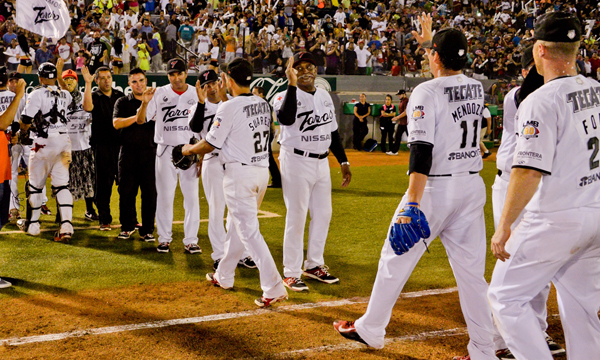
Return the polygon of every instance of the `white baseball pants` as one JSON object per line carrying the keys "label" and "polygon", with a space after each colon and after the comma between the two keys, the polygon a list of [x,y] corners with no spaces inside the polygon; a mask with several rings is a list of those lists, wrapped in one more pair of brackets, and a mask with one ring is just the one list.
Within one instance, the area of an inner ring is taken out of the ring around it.
{"label": "white baseball pants", "polygon": [[[48,176],[51,176],[51,183],[53,187],[66,187],[69,182],[69,165],[71,161],[71,142],[68,134],[50,134],[48,138],[36,138],[30,154],[29,163],[29,182],[31,186],[39,190],[33,190],[29,197],[29,202],[32,208],[32,213],[28,229],[28,233],[32,235],[38,235],[40,232],[40,225],[39,221],[44,195],[44,189]],[[57,194],[57,200],[61,214],[61,219],[69,222],[63,222],[60,227],[59,233],[73,233],[72,219],[73,201],[72,197],[68,189],[64,189]]]}
{"label": "white baseball pants", "polygon": [[[494,184],[492,186],[492,199],[494,223],[495,228],[497,228],[505,202],[510,178],[510,174],[503,172],[502,176],[496,175]],[[532,299],[530,303],[535,314],[539,322],[541,330],[545,332],[548,328],[547,317],[547,301],[551,287],[549,282],[546,287],[536,296]],[[496,333],[494,339],[496,349],[504,349],[508,347],[496,328]],[[510,228],[514,230],[522,219],[525,212],[524,210]]]}
{"label": "white baseball pants", "polygon": [[331,181],[329,163],[327,159],[317,159],[300,156],[282,146],[279,156],[281,171],[283,196],[287,210],[283,246],[284,277],[300,277],[302,273],[304,234],[307,214],[310,210],[310,218],[307,253],[303,268],[310,269],[324,264],[324,252],[329,226],[332,216],[331,187]]}
{"label": "white baseball pants", "polygon": [[159,237],[159,243],[164,242],[170,243],[172,240],[172,231],[174,200],[178,179],[179,179],[180,188],[184,199],[183,203],[185,211],[184,224],[184,237],[183,241],[184,245],[193,244],[198,244],[198,234],[200,219],[199,194],[199,180],[197,176],[197,167],[193,166],[186,170],[181,170],[174,167],[171,160],[171,156],[172,146],[158,145],[155,170],[156,178],[157,202],[156,220],[157,224],[157,233]]}
{"label": "white baseball pants", "polygon": [[267,167],[246,166],[239,163],[228,163],[225,170],[223,188],[231,222],[225,245],[224,255],[218,267],[215,278],[223,287],[233,287],[236,267],[239,260],[245,249],[247,249],[258,267],[262,292],[265,298],[274,298],[286,295],[287,293],[270,251],[259,229],[258,211],[266,190],[269,178],[269,172]]}
{"label": "white baseball pants", "polygon": [[[31,146],[25,146],[20,144],[12,145],[11,154],[11,170],[12,178],[10,182],[11,193],[9,209],[15,209],[20,210],[20,204],[18,188],[18,172],[21,156],[24,160],[26,165],[29,166],[29,161]],[[44,188],[42,192],[43,196],[43,204],[46,204],[48,200],[46,192],[45,183]]]}
{"label": "white baseball pants", "polygon": [[488,294],[496,322],[501,333],[509,348],[517,359],[553,360],[552,356],[545,341],[545,337],[531,302],[551,280],[556,287],[560,314],[565,336],[568,360],[583,360],[597,358],[600,353],[600,322],[598,315],[600,308],[600,220],[600,208],[585,207],[549,213],[538,213],[526,212],[521,222],[513,232],[506,245],[506,251],[512,255],[506,262],[497,261],[493,274]]}
{"label": "white baseball pants", "polygon": [[[208,233],[209,239],[213,250],[211,257],[214,261],[223,258],[226,235],[224,220],[226,205],[223,187],[224,170],[218,156],[207,154],[202,164],[202,169],[201,173],[204,192],[209,206]],[[242,255],[242,259],[250,255],[245,249]],[[228,226],[230,219],[228,215]]]}
{"label": "white baseball pants", "polygon": [[[484,278],[486,250],[486,239],[483,207],[486,200],[484,182],[477,174],[459,177],[451,177],[429,178],[420,206],[428,220],[432,235],[425,241],[429,243],[439,236],[446,250],[457,283],[460,302],[470,338],[468,349],[471,360],[496,360],[493,339],[494,330],[491,311],[486,296],[488,285]],[[395,255],[386,237],[379,262],[378,271],[366,313],[355,322],[357,333],[373,348],[383,348],[384,342],[385,330],[390,320],[393,308],[404,286],[421,257],[427,249],[422,240],[408,252],[400,256]],[[405,195],[397,208],[391,224],[396,221],[397,215],[402,209],[407,201]]]}

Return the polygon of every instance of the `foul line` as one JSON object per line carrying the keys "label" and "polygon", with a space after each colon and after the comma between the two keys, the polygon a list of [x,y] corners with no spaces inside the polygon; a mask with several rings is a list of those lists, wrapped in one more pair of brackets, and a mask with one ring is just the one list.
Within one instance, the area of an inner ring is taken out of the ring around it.
{"label": "foul line", "polygon": [[[189,318],[177,319],[142,323],[81,330],[52,334],[23,337],[4,339],[0,340],[0,346],[5,345],[12,345],[12,346],[61,340],[92,335],[98,335],[115,333],[146,329],[152,329],[178,325],[193,324],[215,321],[263,315],[275,312],[288,312],[316,308],[335,307],[359,304],[368,303],[368,298],[359,298],[355,299],[345,299],[333,301],[283,306],[279,306],[271,309],[252,310],[234,313],[228,313]],[[405,294],[401,294],[400,298],[413,298],[457,292],[457,287],[444,289],[419,291]]]}
{"label": "foul line", "polygon": [[[457,328],[445,330],[440,330],[420,333],[420,334],[409,335],[393,338],[389,338],[385,339],[385,345],[389,345],[393,343],[407,341],[413,342],[416,341],[423,341],[429,339],[464,335],[468,334],[467,327],[460,327],[462,328]],[[352,350],[364,348],[368,348],[365,345],[357,342],[345,342],[345,343],[334,345],[329,345],[317,347],[290,351],[277,354],[270,356],[278,358],[285,358],[301,356],[313,352],[324,352],[346,350]]]}
{"label": "foul line", "polygon": [[[270,218],[281,217],[279,214],[266,211],[258,210],[258,219],[266,218]],[[84,230],[97,229],[100,227],[97,225],[93,226],[86,226],[74,227],[74,230]],[[24,232],[20,230],[13,230],[9,231],[0,231],[0,234],[16,234],[20,233],[23,234]],[[39,230],[42,232],[51,232],[55,231],[59,228],[57,227],[53,228],[46,228]],[[111,225],[113,230],[120,228],[120,223],[115,225]],[[173,221],[173,224],[183,224],[185,221]],[[200,222],[208,222],[208,219],[201,219]]]}

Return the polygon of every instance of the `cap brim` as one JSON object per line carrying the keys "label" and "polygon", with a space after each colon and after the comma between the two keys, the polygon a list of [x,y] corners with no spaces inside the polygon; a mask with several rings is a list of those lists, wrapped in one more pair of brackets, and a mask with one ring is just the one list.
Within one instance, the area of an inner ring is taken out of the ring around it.
{"label": "cap brim", "polygon": [[292,67],[296,67],[299,64],[303,62],[307,62],[312,64],[316,66],[316,64],[314,60],[310,59],[301,59],[299,60],[294,62],[292,66]]}

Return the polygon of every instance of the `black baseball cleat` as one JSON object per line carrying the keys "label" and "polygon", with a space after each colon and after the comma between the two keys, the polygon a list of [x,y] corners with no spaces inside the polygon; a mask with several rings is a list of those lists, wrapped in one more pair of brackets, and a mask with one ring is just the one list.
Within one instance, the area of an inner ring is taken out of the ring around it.
{"label": "black baseball cleat", "polygon": [[250,256],[247,257],[238,261],[238,266],[242,266],[250,269],[254,269],[258,267]]}
{"label": "black baseball cleat", "polygon": [[338,320],[333,323],[335,330],[339,332],[342,336],[350,340],[356,341],[368,346],[368,345],[360,336],[357,332],[353,321],[348,321]]}
{"label": "black baseball cleat", "polygon": [[565,353],[566,352],[564,348],[562,348],[559,344],[555,343],[551,337],[547,335],[546,336],[546,341],[548,345],[550,351],[553,356],[557,355],[561,355]]}

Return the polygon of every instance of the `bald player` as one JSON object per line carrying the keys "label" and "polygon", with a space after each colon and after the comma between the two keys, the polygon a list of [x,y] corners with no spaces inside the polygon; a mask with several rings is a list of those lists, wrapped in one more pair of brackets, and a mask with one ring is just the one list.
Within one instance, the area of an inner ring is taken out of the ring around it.
{"label": "bald player", "polygon": [[[479,149],[480,120],[484,107],[484,89],[480,82],[464,76],[461,71],[467,62],[468,43],[463,33],[455,29],[444,29],[431,36],[432,17],[424,13],[419,19],[422,26],[422,35],[413,32],[414,37],[426,50],[434,79],[420,84],[413,91],[407,108],[410,151],[409,174],[409,187],[397,209],[396,215],[412,206],[420,207],[427,217],[431,231],[430,242],[439,235],[446,251],[457,283],[461,306],[470,338],[467,348],[470,355],[456,359],[496,360],[493,338],[494,331],[491,311],[486,296],[488,286],[484,277],[486,252],[486,242],[484,216],[485,184],[479,174],[483,164]],[[377,275],[366,313],[355,322],[341,321],[334,322],[335,329],[344,337],[364,343],[375,348],[383,348],[386,328],[390,320],[393,308],[405,284],[426,249],[425,239],[402,255],[396,255],[389,241],[385,241],[381,254]],[[390,228],[396,223],[409,223],[409,217],[394,215]]]}
{"label": "bald player", "polygon": [[[600,198],[600,130],[598,124],[598,115],[600,111],[600,82],[577,74],[576,59],[581,37],[581,24],[576,16],[562,12],[552,12],[540,16],[535,23],[533,53],[537,71],[544,77],[544,85],[527,97],[519,107],[516,116],[518,134],[505,204],[491,244],[492,251],[498,260],[493,273],[488,295],[498,328],[509,348],[517,359],[549,360],[553,358],[532,302],[551,280],[555,286],[569,359],[596,359],[600,353],[600,288],[597,283],[600,276]],[[511,231],[512,226],[524,209],[524,214],[518,226]]]}
{"label": "bald player", "polygon": [[[332,213],[330,167],[327,159],[330,149],[340,164],[343,179],[341,187],[347,187],[351,180],[350,166],[340,139],[334,105],[330,95],[325,90],[316,88],[314,84],[317,73],[316,63],[313,54],[301,51],[289,60],[286,73],[289,82],[287,90],[275,95],[273,107],[281,127],[281,133],[279,137],[281,173],[284,199],[287,209],[285,230],[283,242],[284,285],[293,291],[308,291],[308,287],[301,278],[301,275],[328,284],[336,283],[340,279],[330,274],[324,260],[324,251]],[[305,224],[308,210],[311,217],[309,228],[307,255],[303,265]]]}
{"label": "bald player", "polygon": [[216,286],[228,289],[233,288],[236,264],[246,248],[256,262],[260,274],[260,281],[263,295],[254,301],[258,307],[267,307],[277,302],[287,299],[287,292],[269,249],[259,229],[258,210],[266,190],[269,177],[268,166],[268,149],[269,127],[272,120],[270,106],[265,100],[251,93],[249,87],[252,79],[253,67],[247,60],[237,58],[227,65],[227,75],[223,74],[221,78],[234,98],[220,105],[218,109],[212,126],[206,137],[197,144],[183,146],[183,155],[194,153],[202,156],[220,148],[219,158],[224,170],[223,187],[225,199],[232,223],[228,232],[223,257],[215,273],[207,273],[207,279]]}

